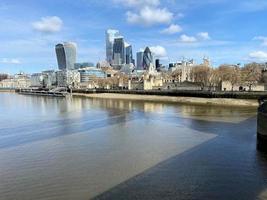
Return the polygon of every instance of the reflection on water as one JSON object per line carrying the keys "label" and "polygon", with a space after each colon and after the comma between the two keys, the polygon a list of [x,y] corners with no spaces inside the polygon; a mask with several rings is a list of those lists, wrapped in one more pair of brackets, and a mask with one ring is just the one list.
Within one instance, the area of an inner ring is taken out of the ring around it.
{"label": "reflection on water", "polygon": [[[36,97],[5,93],[0,93],[0,199],[88,199],[103,194],[115,188],[113,199],[120,197],[124,199],[130,198],[133,191],[138,192],[139,181],[147,185],[144,190],[155,199],[161,197],[157,195],[157,187],[172,185],[174,190],[179,190],[180,199],[200,199],[206,195],[214,198],[220,196],[228,199],[242,197],[264,197],[266,192],[267,162],[263,155],[255,152],[255,117],[256,113],[255,109],[239,108],[227,108],[157,103],[134,101],[84,98],[78,97],[62,98]],[[246,188],[244,195],[236,196],[234,192],[228,192],[229,186],[234,190],[241,187]],[[147,180],[146,173],[155,173]],[[199,191],[192,190],[193,187],[202,189]],[[132,180],[137,174],[141,177]],[[122,186],[128,180],[127,187]],[[145,195],[140,192],[145,200]],[[161,179],[165,176],[170,178]]]}

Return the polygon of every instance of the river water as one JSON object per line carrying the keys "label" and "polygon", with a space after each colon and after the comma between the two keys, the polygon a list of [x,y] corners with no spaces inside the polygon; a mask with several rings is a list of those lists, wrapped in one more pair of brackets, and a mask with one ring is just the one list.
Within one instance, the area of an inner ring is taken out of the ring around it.
{"label": "river water", "polygon": [[256,151],[256,110],[248,108],[233,108],[184,105],[118,100],[94,99],[75,97],[65,99],[44,97],[26,96],[10,93],[0,93],[0,200],[35,200],[40,199],[53,200],[114,199],[267,199],[267,155]]}

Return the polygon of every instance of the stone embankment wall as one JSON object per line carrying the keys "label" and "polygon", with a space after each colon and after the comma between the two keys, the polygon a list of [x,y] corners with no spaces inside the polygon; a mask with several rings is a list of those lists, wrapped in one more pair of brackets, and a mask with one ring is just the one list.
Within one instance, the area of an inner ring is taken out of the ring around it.
{"label": "stone embankment wall", "polygon": [[178,97],[189,97],[210,98],[220,98],[241,99],[249,99],[258,100],[259,98],[264,96],[267,97],[267,91],[263,92],[227,92],[221,91],[223,92],[203,91],[193,91],[183,90],[185,91],[178,90],[180,91],[170,90],[163,91],[161,90],[146,90],[148,91],[140,90],[106,90],[102,89],[90,90],[83,90],[75,89],[74,91],[73,89],[73,93],[80,93],[91,94],[96,93],[94,94],[102,93],[106,93],[125,94],[146,95],[150,95]]}
{"label": "stone embankment wall", "polygon": [[255,99],[242,99],[220,98],[210,98],[190,97],[172,96],[152,95],[128,94],[108,93],[73,93],[73,96],[83,97],[94,98],[108,99],[127,100],[141,101],[160,102],[172,103],[189,104],[197,105],[218,106],[232,106],[249,107],[253,107],[256,109],[258,106],[258,101]]}

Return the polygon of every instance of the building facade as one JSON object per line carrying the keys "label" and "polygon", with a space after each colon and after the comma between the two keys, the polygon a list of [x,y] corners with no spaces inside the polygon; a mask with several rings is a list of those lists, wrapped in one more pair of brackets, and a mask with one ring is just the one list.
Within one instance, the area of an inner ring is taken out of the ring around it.
{"label": "building facade", "polygon": [[77,87],[77,86],[80,82],[80,73],[76,70],[67,71],[63,70],[64,71],[57,71],[56,74],[57,86],[60,87]]}
{"label": "building facade", "polygon": [[126,64],[130,64],[134,62],[133,61],[132,46],[130,45],[126,45],[125,49],[126,55]]}
{"label": "building facade", "polygon": [[98,78],[105,78],[107,77],[105,72],[100,69],[96,68],[91,67],[93,68],[88,68],[79,70],[80,76],[80,81],[81,83],[88,82],[94,80]]}
{"label": "building facade", "polygon": [[151,72],[155,70],[155,64],[154,66],[153,56],[149,48],[150,47],[146,47],[146,48],[143,55],[143,69],[148,71]]}
{"label": "building facade", "polygon": [[61,70],[71,70],[75,69],[76,57],[77,52],[76,47],[77,46],[75,43],[69,42],[65,42],[61,44],[57,44],[55,48],[57,59],[58,65],[58,69]]}
{"label": "building facade", "polygon": [[126,63],[125,48],[124,38],[122,37],[118,38],[115,38],[113,48],[113,65],[122,65]]}
{"label": "building facade", "polygon": [[143,70],[143,58],[144,52],[140,51],[141,52],[137,52],[136,55],[136,66],[137,70]]}
{"label": "building facade", "polygon": [[78,69],[90,67],[94,67],[95,66],[94,63],[90,62],[85,62],[81,63],[75,63],[74,65],[75,69]]}
{"label": "building facade", "polygon": [[172,63],[170,64],[169,71],[171,71],[173,77],[176,83],[177,82],[178,82],[193,81],[191,74],[192,70],[195,65],[194,60],[187,60],[189,61],[184,60],[180,62]]}
{"label": "building facade", "polygon": [[27,75],[22,73],[18,74],[17,74],[1,81],[0,82],[0,88],[12,89],[29,88],[31,84],[30,79],[31,78]]}
{"label": "building facade", "polygon": [[106,32],[106,61],[110,64],[112,64],[113,58],[113,47],[115,38],[117,38],[121,35],[120,34],[118,30],[108,29]]}
{"label": "building facade", "polygon": [[161,65],[160,66],[160,61],[161,60],[157,59],[155,61],[156,70],[159,71],[160,71]]}
{"label": "building facade", "polygon": [[32,87],[43,87],[44,83],[43,82],[44,79],[42,73],[33,73],[30,78],[31,86]]}

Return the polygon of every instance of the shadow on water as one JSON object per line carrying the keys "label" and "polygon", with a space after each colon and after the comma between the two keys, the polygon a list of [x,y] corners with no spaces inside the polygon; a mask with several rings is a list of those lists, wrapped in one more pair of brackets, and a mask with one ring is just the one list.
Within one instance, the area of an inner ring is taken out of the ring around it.
{"label": "shadow on water", "polygon": [[[256,151],[255,124],[255,116],[242,122],[229,126],[229,123],[213,123],[213,127],[218,129],[208,129],[214,131],[218,136],[211,140],[189,150],[181,154],[164,161],[136,176],[97,196],[93,199],[267,199],[267,155]],[[206,127],[206,123],[201,120],[194,120],[194,125],[190,127],[203,132]],[[227,126],[227,131],[224,130]]]}

